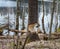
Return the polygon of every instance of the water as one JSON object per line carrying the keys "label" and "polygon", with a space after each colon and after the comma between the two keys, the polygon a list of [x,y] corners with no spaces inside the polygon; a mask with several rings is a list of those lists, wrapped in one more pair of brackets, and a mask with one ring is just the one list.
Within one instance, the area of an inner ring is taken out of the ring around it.
{"label": "water", "polygon": [[[8,11],[6,11],[7,13],[10,12],[9,14],[9,26],[11,29],[15,29],[16,23],[15,21],[16,21],[16,18],[15,17],[16,17],[15,11],[16,11],[16,9],[13,9],[16,8],[16,1],[9,1],[9,0],[0,0],[0,9],[1,7],[6,7],[8,9]],[[51,4],[50,3],[48,5],[45,5],[46,7],[45,8],[44,22],[46,22],[44,23],[45,29],[48,34],[50,29],[49,29],[50,27],[49,26],[50,26],[51,16],[50,12],[52,11],[50,10]],[[8,14],[2,15],[0,14],[0,27],[4,26],[5,25],[8,24]],[[39,6],[39,8],[41,8],[40,10],[41,10],[41,12],[38,13],[38,16],[39,16],[40,29],[41,31],[44,31],[42,30],[42,16],[43,16],[43,13],[42,13],[42,6],[41,7]],[[27,12],[25,12],[25,22],[24,23],[27,30],[27,25],[28,25],[28,15]],[[56,15],[54,15],[54,19],[53,20],[52,32],[54,32],[55,31],[56,17],[55,17]],[[21,30],[22,27],[22,19],[21,18],[19,18],[19,30]],[[58,19],[58,28],[60,24],[59,21],[60,22],[60,19]],[[6,13],[4,12],[4,9],[2,10],[2,13]],[[48,13],[46,13],[46,10],[50,11]],[[28,4],[27,7],[26,7],[28,11]],[[13,8],[11,11],[10,8]],[[37,30],[37,28],[34,29]],[[48,9],[47,6],[49,7]],[[11,14],[11,12],[13,13]],[[12,34],[11,32],[10,34]],[[46,4],[46,3],[45,3]],[[47,9],[46,8],[47,8]],[[14,11],[15,10],[15,11]]]}

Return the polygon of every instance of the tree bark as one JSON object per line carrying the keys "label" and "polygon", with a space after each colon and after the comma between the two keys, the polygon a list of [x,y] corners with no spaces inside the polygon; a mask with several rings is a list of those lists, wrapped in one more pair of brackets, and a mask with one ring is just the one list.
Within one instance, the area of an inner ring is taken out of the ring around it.
{"label": "tree bark", "polygon": [[29,0],[29,23],[27,24],[31,25],[29,24],[34,24],[38,22],[38,1],[36,0]]}
{"label": "tree bark", "polygon": [[[35,24],[38,24],[38,0],[29,0],[29,14],[28,27],[28,31],[30,31],[32,36],[35,34],[36,34],[35,29],[34,31]],[[37,37],[39,36],[34,36]],[[33,38],[34,37],[32,37],[32,38]],[[36,40],[37,40],[37,39],[36,38]]]}
{"label": "tree bark", "polygon": [[[19,5],[20,1],[19,0],[15,0],[17,1],[17,9],[16,13],[17,11],[16,16],[16,30],[19,30],[19,22],[20,10],[20,6]],[[16,49],[18,49],[18,45],[19,39],[18,32],[15,32],[17,36],[17,40],[16,43],[17,41],[16,45]]]}
{"label": "tree bark", "polygon": [[56,13],[56,23],[57,21],[55,28],[55,32],[57,32],[58,22],[58,6],[59,2],[58,4],[59,1],[57,0],[56,11],[57,15]]}
{"label": "tree bark", "polygon": [[[24,22],[25,18],[25,4],[23,7],[22,19],[22,30],[26,29],[25,28]],[[23,1],[23,5],[25,3],[24,0]]]}
{"label": "tree bark", "polygon": [[[38,24],[38,0],[29,0],[29,13],[28,24],[28,30],[27,37],[26,38],[23,46],[22,49],[24,49],[28,39],[29,38],[31,37],[29,36],[33,36],[34,32],[32,35],[31,30],[33,30],[34,30],[34,27],[37,22]],[[29,28],[31,29],[30,31]],[[31,34],[30,35],[30,33],[31,33]],[[35,35],[35,37],[36,37],[36,36]],[[32,37],[32,38],[33,38],[34,37]]]}
{"label": "tree bark", "polygon": [[[19,22],[20,10],[19,4],[19,0],[17,0],[17,5],[16,16],[16,30],[19,30]],[[16,34],[17,34],[17,33],[16,32]]]}
{"label": "tree bark", "polygon": [[51,36],[52,27],[53,21],[54,12],[55,8],[55,0],[53,0],[53,5],[51,17],[50,27],[49,36],[49,40]]}
{"label": "tree bark", "polygon": [[43,9],[43,13],[42,22],[42,26],[44,34],[46,34],[44,23],[44,1],[42,0]]}

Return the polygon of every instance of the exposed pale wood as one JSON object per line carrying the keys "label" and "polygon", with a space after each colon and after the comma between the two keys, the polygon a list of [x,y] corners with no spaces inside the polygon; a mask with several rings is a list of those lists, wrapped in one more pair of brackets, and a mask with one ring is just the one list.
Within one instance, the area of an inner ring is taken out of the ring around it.
{"label": "exposed pale wood", "polygon": [[24,33],[28,31],[25,30],[20,30],[22,31],[11,29],[8,30],[10,31],[20,33]]}
{"label": "exposed pale wood", "polygon": [[0,28],[2,29],[8,27],[8,24],[5,25],[1,27]]}

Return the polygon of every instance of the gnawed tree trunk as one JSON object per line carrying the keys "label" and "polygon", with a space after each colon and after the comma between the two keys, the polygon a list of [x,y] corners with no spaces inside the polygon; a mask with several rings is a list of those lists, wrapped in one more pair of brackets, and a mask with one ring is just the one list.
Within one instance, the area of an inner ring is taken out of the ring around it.
{"label": "gnawed tree trunk", "polygon": [[49,34],[49,40],[51,36],[52,27],[53,21],[54,12],[55,6],[55,0],[53,0],[53,5],[51,17],[50,29]]}
{"label": "gnawed tree trunk", "polygon": [[[39,40],[39,38],[37,34],[35,33],[34,28],[35,24],[39,23],[38,22],[38,0],[29,0],[29,12],[28,25],[28,34],[25,41],[23,46],[22,49],[24,49],[25,46],[27,42],[28,42]],[[32,40],[33,39],[35,40]],[[32,41],[30,41],[30,40],[31,40]]]}
{"label": "gnawed tree trunk", "polygon": [[44,34],[46,34],[45,28],[44,25],[44,0],[42,0],[43,9],[43,13],[42,22],[42,26]]}

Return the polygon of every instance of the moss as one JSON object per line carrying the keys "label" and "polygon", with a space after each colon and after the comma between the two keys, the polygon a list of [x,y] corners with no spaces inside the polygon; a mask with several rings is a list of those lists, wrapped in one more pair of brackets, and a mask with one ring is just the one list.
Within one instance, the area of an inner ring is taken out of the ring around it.
{"label": "moss", "polygon": [[60,32],[60,28],[59,29],[58,27],[57,32]]}

